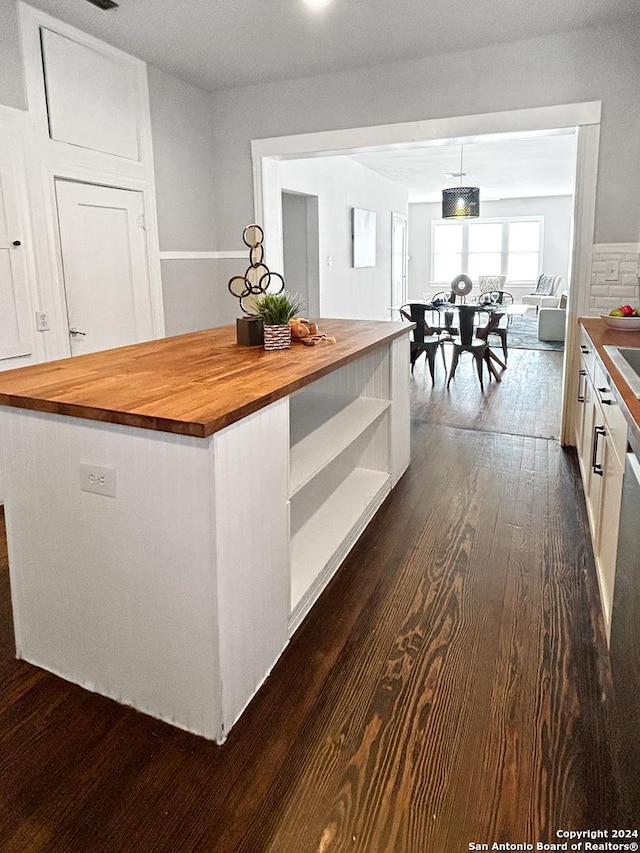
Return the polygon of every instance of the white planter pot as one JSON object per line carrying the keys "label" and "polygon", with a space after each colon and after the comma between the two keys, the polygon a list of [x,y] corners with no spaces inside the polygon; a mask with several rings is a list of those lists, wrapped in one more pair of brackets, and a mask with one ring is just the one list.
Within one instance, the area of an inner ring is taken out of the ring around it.
{"label": "white planter pot", "polygon": [[278,350],[290,348],[291,344],[291,329],[288,324],[282,325],[274,325],[264,324],[264,350]]}

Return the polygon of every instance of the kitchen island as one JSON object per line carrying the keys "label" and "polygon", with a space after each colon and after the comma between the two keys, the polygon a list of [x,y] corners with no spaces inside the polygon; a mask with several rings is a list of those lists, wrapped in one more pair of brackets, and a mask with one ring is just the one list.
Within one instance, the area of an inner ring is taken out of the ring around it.
{"label": "kitchen island", "polygon": [[277,352],[238,346],[230,326],[0,373],[0,439],[17,656],[76,683],[190,731],[222,742],[278,658],[291,636],[409,463],[409,323],[325,320],[321,330],[338,341]]}

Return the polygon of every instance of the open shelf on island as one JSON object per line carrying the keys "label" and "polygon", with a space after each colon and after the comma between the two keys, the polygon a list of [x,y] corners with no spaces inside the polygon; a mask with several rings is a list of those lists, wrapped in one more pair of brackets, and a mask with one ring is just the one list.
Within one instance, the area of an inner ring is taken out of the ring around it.
{"label": "open shelf on island", "polygon": [[391,478],[389,473],[359,468],[355,468],[305,522],[292,535],[290,548],[291,570],[291,606],[290,629],[295,629],[304,617],[331,576],[391,489]]}
{"label": "open shelf on island", "polygon": [[290,496],[294,495],[320,471],[336,457],[390,407],[390,400],[360,397],[350,401],[335,395],[306,393],[292,400],[290,468]]}

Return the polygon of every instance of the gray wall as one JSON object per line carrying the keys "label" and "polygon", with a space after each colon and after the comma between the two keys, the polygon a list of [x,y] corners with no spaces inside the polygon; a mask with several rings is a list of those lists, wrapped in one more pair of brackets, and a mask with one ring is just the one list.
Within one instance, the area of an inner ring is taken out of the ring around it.
{"label": "gray wall", "polygon": [[209,93],[169,76],[149,65],[148,71],[150,106],[155,170],[160,251],[187,251],[210,250],[216,248],[214,167],[215,161],[215,149],[213,139],[211,97]]}
{"label": "gray wall", "polygon": [[640,79],[639,27],[567,33],[475,50],[457,55],[397,63],[371,68],[220,92],[213,95],[216,147],[217,229],[220,246],[231,245],[236,234],[253,215],[250,140],[256,138],[409,121],[602,99],[603,109],[595,236],[597,242],[637,241],[640,231],[640,112],[637,101]]}
{"label": "gray wall", "polygon": [[[150,66],[148,72],[160,249],[164,252],[175,251],[211,251],[216,249],[216,191],[214,175],[215,151],[213,140],[211,94],[171,77]],[[244,272],[249,262],[209,259],[161,260],[161,270],[166,334],[173,335],[230,323],[239,313],[237,301],[228,293],[227,282],[232,275]],[[241,248],[241,231],[231,248]]]}
{"label": "gray wall", "polygon": [[[318,304],[319,294],[313,292],[314,288],[312,284],[312,297],[310,301],[309,274],[309,237],[307,225],[307,201],[314,202],[317,208],[317,197],[282,192],[283,272],[287,289],[298,294],[303,301],[303,315],[310,317],[316,316],[319,312],[310,306]],[[315,290],[317,290],[318,271],[314,269]]]}
{"label": "gray wall", "polygon": [[163,297],[166,335],[171,336],[232,323],[242,313],[239,309],[237,300],[228,292],[227,282],[234,275],[243,274],[249,261],[195,259],[197,260],[166,260],[161,263]]}
{"label": "gray wall", "polygon": [[26,109],[26,102],[19,36],[16,0],[0,0],[0,104],[20,109]]}
{"label": "gray wall", "polygon": [[[640,79],[639,26],[567,33],[458,54],[453,74],[451,57],[443,56],[210,94],[149,68],[161,251],[187,251],[240,249],[242,229],[254,217],[250,140],[256,138],[592,100],[603,101],[603,110],[595,242],[636,242],[640,236],[640,111],[636,105]],[[247,268],[243,260],[197,262],[163,261],[163,281],[168,333],[225,322],[238,312],[226,290],[227,279]],[[0,104],[26,108],[15,0],[0,0]]]}

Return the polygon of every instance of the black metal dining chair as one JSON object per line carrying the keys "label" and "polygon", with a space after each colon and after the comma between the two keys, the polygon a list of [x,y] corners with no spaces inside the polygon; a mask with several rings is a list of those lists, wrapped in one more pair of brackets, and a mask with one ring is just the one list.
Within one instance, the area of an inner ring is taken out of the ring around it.
{"label": "black metal dining chair", "polygon": [[[514,303],[514,298],[512,294],[506,291],[492,291],[483,293],[479,296],[477,304],[487,306],[494,306],[499,305],[505,308]],[[505,362],[508,356],[508,328],[510,320],[510,315],[505,312],[497,326],[488,333],[497,336],[500,341]]]}
{"label": "black metal dining chair", "polygon": [[410,361],[412,374],[419,355],[424,352],[429,368],[432,384],[435,384],[435,369],[436,351],[440,348],[446,375],[446,363],[443,344],[444,340],[439,330],[434,329],[427,321],[426,315],[429,310],[429,306],[422,303],[407,303],[400,308],[400,313],[403,318],[416,324],[410,343]]}
{"label": "black metal dining chair", "polygon": [[[497,326],[503,316],[502,312],[494,311],[487,307],[475,305],[462,305],[458,307],[460,335],[451,339],[453,351],[447,384],[447,390],[455,375],[460,355],[464,352],[470,352],[474,359],[477,373],[482,391],[484,391],[483,366],[486,362],[490,380],[492,376],[498,381],[502,381],[495,367],[494,361],[504,368],[507,366],[493,352],[488,343],[488,336]],[[483,312],[488,314],[487,324],[479,328],[474,325],[477,315]]]}

